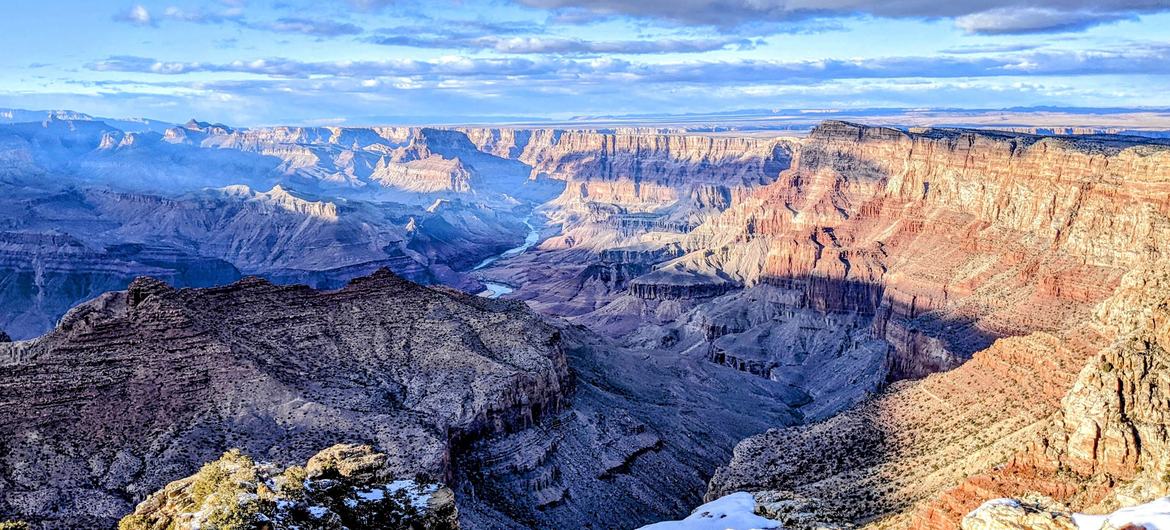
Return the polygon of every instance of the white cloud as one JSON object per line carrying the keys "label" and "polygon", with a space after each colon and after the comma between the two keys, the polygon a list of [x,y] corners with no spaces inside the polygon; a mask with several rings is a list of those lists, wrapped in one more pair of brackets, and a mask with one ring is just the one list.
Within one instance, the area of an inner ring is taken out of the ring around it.
{"label": "white cloud", "polygon": [[147,8],[140,4],[136,4],[126,10],[115,15],[114,19],[120,21],[136,25],[145,26],[154,25],[154,20],[151,14]]}

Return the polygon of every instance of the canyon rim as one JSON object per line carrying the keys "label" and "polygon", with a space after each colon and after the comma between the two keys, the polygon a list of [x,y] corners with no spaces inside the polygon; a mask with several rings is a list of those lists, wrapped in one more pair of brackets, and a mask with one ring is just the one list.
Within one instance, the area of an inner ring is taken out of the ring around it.
{"label": "canyon rim", "polygon": [[8,50],[0,86],[0,530],[161,530],[562,529],[733,530],[1156,530],[1170,528],[1170,65],[1170,5],[1163,2],[925,2],[659,1],[169,0],[111,3],[53,0],[0,7],[0,39]]}

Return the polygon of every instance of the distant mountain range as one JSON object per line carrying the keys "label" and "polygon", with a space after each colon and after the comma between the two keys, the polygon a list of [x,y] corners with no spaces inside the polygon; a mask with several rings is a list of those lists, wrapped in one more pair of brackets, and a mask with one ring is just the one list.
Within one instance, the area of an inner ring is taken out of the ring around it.
{"label": "distant mountain range", "polygon": [[33,110],[4,108],[0,110],[0,124],[22,123],[42,121],[51,117],[60,120],[85,121],[100,121],[126,132],[162,132],[176,124],[163,121],[143,118],[115,118],[97,117],[87,114],[70,110]]}
{"label": "distant mountain range", "polygon": [[[785,132],[802,135],[824,120],[831,119],[899,127],[905,129],[928,126],[998,129],[1039,134],[1122,134],[1161,138],[1170,137],[1170,108],[1082,107],[1039,106],[996,109],[930,108],[913,108],[741,109],[706,113],[581,115],[566,119],[554,119],[526,116],[457,116],[407,117],[373,115],[350,118],[333,125],[348,127],[362,127],[392,124],[400,126],[501,126],[535,128],[603,128],[636,127],[674,128],[695,132]],[[69,110],[0,109],[0,124],[44,121],[50,115],[60,120],[99,121],[125,132],[163,132],[179,123],[147,118],[107,118]],[[207,126],[212,124],[193,119],[186,126]]]}

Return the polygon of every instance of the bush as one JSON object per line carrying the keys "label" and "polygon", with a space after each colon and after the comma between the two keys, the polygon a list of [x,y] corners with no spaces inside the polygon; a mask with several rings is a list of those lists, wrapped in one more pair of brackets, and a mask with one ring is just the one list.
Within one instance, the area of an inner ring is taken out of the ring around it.
{"label": "bush", "polygon": [[[131,514],[121,520],[118,525],[118,530],[150,530],[150,526],[145,517],[138,515]],[[1,525],[0,528],[4,528]]]}
{"label": "bush", "polygon": [[254,500],[240,502],[236,499],[232,499],[215,509],[206,519],[204,529],[209,530],[250,530],[256,521],[256,515],[260,512],[259,503]]}
{"label": "bush", "polygon": [[296,500],[304,497],[304,486],[307,476],[306,471],[302,466],[293,465],[288,468],[280,475],[276,481],[277,490],[280,495],[287,498]]}
{"label": "bush", "polygon": [[31,528],[29,524],[24,522],[18,521],[0,521],[0,530],[30,530]]}

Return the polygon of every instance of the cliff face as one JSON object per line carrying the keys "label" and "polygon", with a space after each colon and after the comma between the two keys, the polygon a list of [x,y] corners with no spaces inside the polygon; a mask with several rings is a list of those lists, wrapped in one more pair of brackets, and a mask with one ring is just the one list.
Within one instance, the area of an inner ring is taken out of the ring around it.
{"label": "cliff face", "polygon": [[434,477],[450,476],[452,447],[489,434],[521,429],[560,409],[570,382],[559,333],[520,307],[422,287],[381,271],[336,291],[318,292],[305,287],[279,287],[252,277],[222,288],[178,290],[148,277],[134,281],[128,291],[106,294],[69,312],[56,330],[38,340],[0,345],[2,457],[0,461],[0,512],[53,525],[108,523],[127,511],[130,502],[185,474],[232,446],[273,462],[297,461],[339,440],[373,443],[387,453],[387,468],[404,477],[422,472]]}
{"label": "cliff face", "polygon": [[[822,419],[892,382],[955,368],[1000,338],[1043,332],[1058,335],[1088,319],[1095,304],[1109,296],[1125,272],[1170,242],[1170,147],[1152,140],[1121,137],[1060,138],[969,130],[926,130],[911,132],[828,121],[803,140],[760,140],[721,143],[723,138],[659,140],[653,132],[627,139],[622,134],[468,133],[481,149],[513,155],[550,174],[572,179],[562,195],[541,209],[563,232],[542,242],[540,252],[496,264],[486,274],[519,288],[508,296],[526,300],[539,310],[564,315],[633,346],[663,348],[686,355],[701,351],[711,361],[771,380],[792,384],[809,397],[802,411],[808,419]],[[738,169],[699,174],[698,155]],[[676,181],[699,182],[683,197]],[[828,364],[838,367],[831,373],[817,369]],[[675,169],[686,162],[688,178]]]}
{"label": "cliff face", "polygon": [[[999,340],[957,369],[915,382],[896,385],[879,397],[819,424],[769,433],[747,439],[738,446],[731,464],[715,473],[708,497],[739,489],[791,492],[828,502],[826,509],[844,511],[854,520],[875,520],[874,528],[956,529],[965,515],[990,499],[1041,494],[1082,512],[1100,513],[1166,496],[1167,428],[1166,372],[1167,298],[1170,294],[1164,261],[1146,263],[1126,275],[1115,293],[1099,305],[1092,320],[1058,335],[1039,333]],[[824,458],[826,445],[839,457]],[[991,509],[975,518],[991,517]]]}
{"label": "cliff face", "polygon": [[1170,290],[1165,259],[1144,264],[1125,276],[1115,295],[1098,306],[1094,319],[1101,332],[1112,341],[1088,359],[1048,425],[1002,466],[963,481],[919,509],[910,523],[916,528],[945,528],[986,498],[1023,496],[1038,491],[1077,510],[1092,513],[1108,512],[1170,494],[1167,465],[1170,446],[1168,410],[1170,389],[1165,382],[1170,375],[1170,356],[1165,349],[1170,332],[1167,323]]}
{"label": "cliff face", "polygon": [[1163,252],[1170,237],[1170,147],[1122,137],[1049,138],[975,131],[935,130],[913,133],[829,121],[815,130],[799,147],[792,168],[693,229],[680,242],[689,253],[629,282],[637,296],[658,292],[672,293],[681,282],[697,297],[716,295],[727,284],[793,287],[802,294],[790,309],[873,315],[868,332],[894,347],[889,363],[892,379],[919,377],[956,366],[998,337],[1065,329],[1087,316],[1094,304],[1109,296],[1123,274],[1149,252]]}

